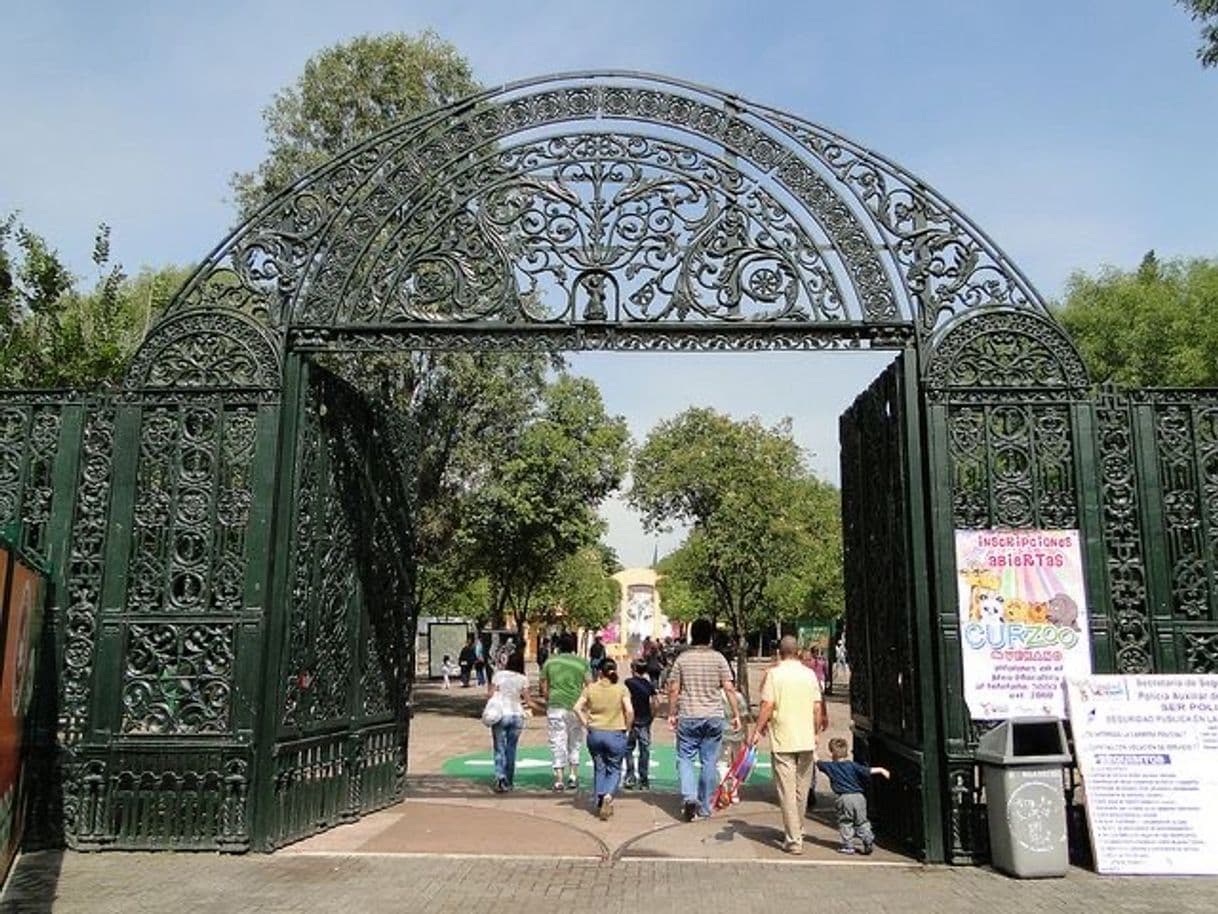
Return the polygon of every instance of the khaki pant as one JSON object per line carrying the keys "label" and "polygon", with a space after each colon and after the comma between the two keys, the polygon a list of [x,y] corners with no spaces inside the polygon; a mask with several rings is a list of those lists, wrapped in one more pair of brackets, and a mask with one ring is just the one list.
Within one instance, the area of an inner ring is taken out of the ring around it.
{"label": "khaki pant", "polygon": [[812,784],[814,770],[814,750],[798,752],[775,752],[771,754],[772,772],[782,814],[786,845],[803,846],[803,819],[807,797]]}

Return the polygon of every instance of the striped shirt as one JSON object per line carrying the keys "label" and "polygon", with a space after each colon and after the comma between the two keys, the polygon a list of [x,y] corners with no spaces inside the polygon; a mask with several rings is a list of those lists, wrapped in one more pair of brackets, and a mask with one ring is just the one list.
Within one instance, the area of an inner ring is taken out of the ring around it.
{"label": "striped shirt", "polygon": [[723,718],[724,714],[720,690],[734,681],[731,669],[723,655],[708,647],[694,647],[681,652],[674,662],[670,676],[679,686],[677,713],[679,718]]}

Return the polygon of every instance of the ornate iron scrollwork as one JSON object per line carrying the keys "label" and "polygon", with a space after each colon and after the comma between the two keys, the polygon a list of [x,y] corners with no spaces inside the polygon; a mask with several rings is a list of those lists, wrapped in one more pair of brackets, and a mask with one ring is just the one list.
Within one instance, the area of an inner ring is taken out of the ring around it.
{"label": "ornate iron scrollwork", "polygon": [[127,371],[127,386],[131,388],[158,387],[201,388],[277,388],[280,383],[280,362],[276,344],[262,326],[240,311],[213,309],[188,312],[164,319],[156,325],[140,347]]}
{"label": "ornate iron scrollwork", "polygon": [[[400,125],[342,155],[264,207],[203,265],[171,305],[170,315],[218,307],[238,310],[267,325],[325,327],[392,324],[406,331],[434,322],[532,323],[775,320],[813,326],[839,321],[905,326],[919,335],[936,332],[953,316],[994,304],[1044,315],[1048,310],[1026,280],[973,224],[932,189],[877,154],[799,118],[676,81],[624,72],[538,79],[504,87]],[[867,341],[891,346],[889,336],[864,336]]]}
{"label": "ornate iron scrollwork", "polygon": [[1085,366],[1069,338],[1059,326],[1047,319],[1034,314],[1003,309],[977,311],[951,323],[936,341],[925,374],[926,385],[936,396],[951,388],[988,389],[1003,392],[1018,389],[1068,390],[1081,399],[1091,384]]}
{"label": "ornate iron scrollwork", "polygon": [[1117,672],[1128,674],[1152,673],[1155,669],[1144,550],[1142,540],[1142,519],[1135,458],[1135,445],[1129,399],[1110,386],[1102,390],[1096,408],[1103,529],[1108,577],[1108,590],[1112,608],[1112,628]]}

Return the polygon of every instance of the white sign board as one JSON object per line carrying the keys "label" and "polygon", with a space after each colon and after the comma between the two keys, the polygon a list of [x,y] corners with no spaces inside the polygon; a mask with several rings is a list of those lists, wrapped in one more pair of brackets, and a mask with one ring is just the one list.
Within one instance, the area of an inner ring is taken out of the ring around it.
{"label": "white sign board", "polygon": [[1070,720],[1078,765],[1083,780],[1088,818],[1097,871],[1106,874],[1218,874],[1218,675],[1090,676],[1068,680]]}
{"label": "white sign board", "polygon": [[992,720],[1026,716],[1065,716],[1064,677],[1091,673],[1091,654],[1079,532],[1075,530],[956,530],[960,638],[965,697],[972,719]]}

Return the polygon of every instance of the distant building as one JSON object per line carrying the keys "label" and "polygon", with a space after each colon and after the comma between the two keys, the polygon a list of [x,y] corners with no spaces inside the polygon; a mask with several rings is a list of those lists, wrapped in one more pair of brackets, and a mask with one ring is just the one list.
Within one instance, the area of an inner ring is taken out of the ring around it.
{"label": "distant building", "polygon": [[671,623],[662,613],[660,595],[657,585],[660,578],[654,568],[630,568],[618,572],[612,576],[620,585],[621,597],[618,618],[607,625],[600,634],[611,655],[619,659],[637,654],[643,641],[647,636],[657,641],[669,636],[678,637],[680,633],[679,623]]}

